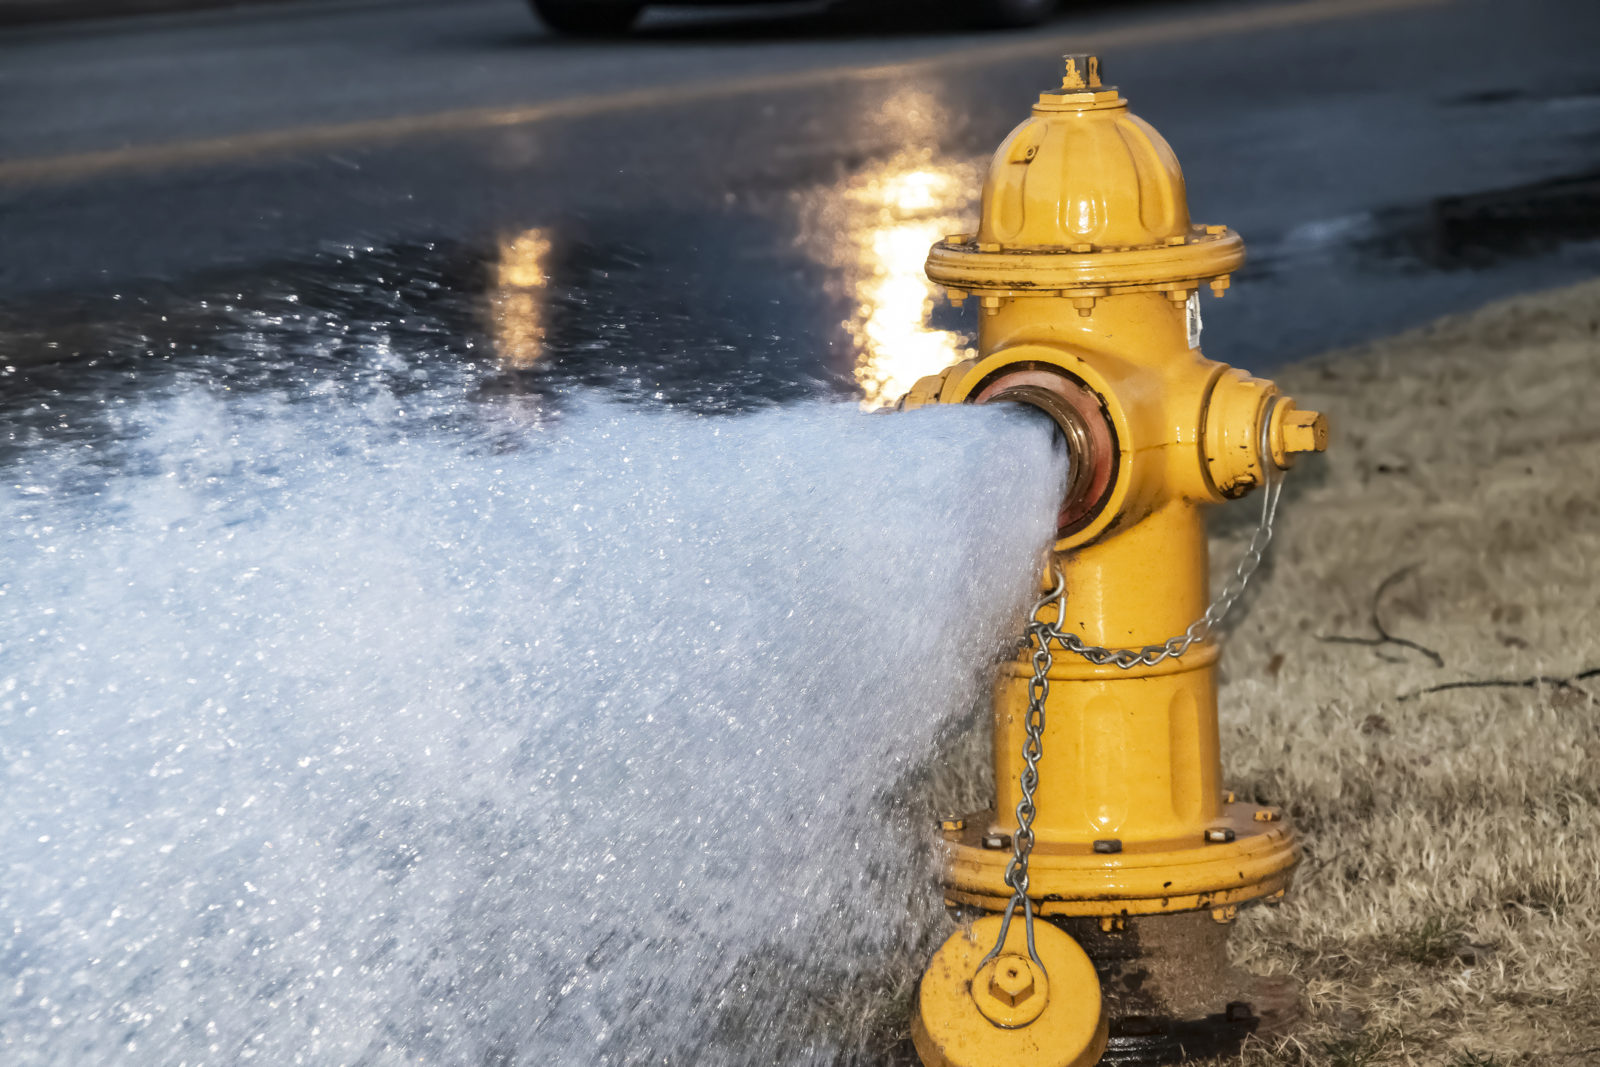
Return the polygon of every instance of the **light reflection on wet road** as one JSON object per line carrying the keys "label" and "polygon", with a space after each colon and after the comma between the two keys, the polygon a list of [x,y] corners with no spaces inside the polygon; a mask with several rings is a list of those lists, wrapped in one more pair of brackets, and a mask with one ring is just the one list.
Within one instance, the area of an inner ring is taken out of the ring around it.
{"label": "light reflection on wet road", "polygon": [[[987,155],[1055,71],[1050,49],[1075,27],[1064,20],[1040,35],[1038,51],[900,73],[508,125],[53,182],[0,184],[0,342],[11,412],[47,396],[93,403],[174,372],[195,373],[235,388],[318,373],[377,345],[414,366],[441,359],[483,364],[487,391],[556,396],[576,385],[602,386],[623,396],[720,411],[821,393],[859,396],[868,407],[890,402],[914,380],[959,358],[970,344],[971,310],[950,308],[921,274],[927,245],[970,224]],[[1208,354],[1255,369],[1409,325],[1507,293],[1593,275],[1600,267],[1600,78],[1593,73],[1600,15],[1587,3],[1537,0],[1509,22],[1489,0],[1461,0],[1297,25],[1130,46],[1107,54],[1108,78],[1171,140],[1186,168],[1196,221],[1228,223],[1243,232],[1253,258],[1226,301],[1206,303]],[[1098,33],[1275,6],[1200,4],[1093,13]],[[862,40],[848,35],[809,43],[815,65],[860,55]]]}

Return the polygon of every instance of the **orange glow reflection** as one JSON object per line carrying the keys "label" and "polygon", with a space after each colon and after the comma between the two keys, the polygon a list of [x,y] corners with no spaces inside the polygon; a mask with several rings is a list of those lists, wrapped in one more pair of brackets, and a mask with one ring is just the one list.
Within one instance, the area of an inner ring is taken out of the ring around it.
{"label": "orange glow reflection", "polygon": [[490,297],[490,310],[494,343],[502,364],[513,369],[527,368],[536,362],[542,352],[545,333],[543,291],[548,284],[547,261],[552,246],[545,230],[531,229],[502,239],[499,244],[494,284]]}
{"label": "orange glow reflection", "polygon": [[947,234],[960,231],[978,185],[980,161],[952,161],[932,147],[950,124],[949,111],[935,94],[914,85],[901,85],[862,112],[873,133],[911,147],[892,158],[820,191],[809,222],[809,239],[840,272],[840,282],[854,299],[854,311],[844,325],[856,346],[854,376],[868,410],[891,405],[920,377],[937,372],[970,354],[967,338],[960,332],[931,328],[926,319],[941,291],[925,278],[924,263],[930,246]]}
{"label": "orange glow reflection", "polygon": [[954,221],[947,213],[962,200],[957,179],[950,171],[902,160],[866,177],[854,194],[863,210],[855,232],[858,308],[846,326],[859,347],[855,378],[863,393],[863,406],[870,409],[892,404],[920,377],[940,370],[965,356],[965,339],[957,333],[928,327],[926,319],[937,291],[924,275],[924,262],[930,245],[951,230]]}
{"label": "orange glow reflection", "polygon": [[942,292],[925,278],[924,265],[930,245],[948,234],[958,232],[972,207],[971,194],[979,188],[981,160],[951,160],[933,148],[951,120],[947,109],[934,94],[913,86],[899,86],[874,106],[863,106],[864,121],[875,135],[910,146],[894,157],[813,192],[803,201],[802,240],[837,271],[835,284],[852,299],[853,312],[843,324],[856,347],[854,375],[867,410],[892,405],[920,377],[934,373],[970,354],[968,339],[960,332],[929,327],[927,316]]}

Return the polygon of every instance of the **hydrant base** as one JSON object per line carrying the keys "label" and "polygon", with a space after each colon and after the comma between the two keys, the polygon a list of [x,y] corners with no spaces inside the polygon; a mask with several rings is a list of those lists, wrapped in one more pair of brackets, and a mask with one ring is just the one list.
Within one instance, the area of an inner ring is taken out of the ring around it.
{"label": "hydrant base", "polygon": [[[1224,840],[1211,841],[1200,835],[1192,842],[1119,843],[1115,854],[1094,851],[1094,842],[1062,843],[1040,840],[1033,849],[1030,866],[1031,895],[1040,914],[1052,916],[1100,916],[1151,915],[1224,908],[1283,894],[1300,857],[1291,826],[1275,810],[1245,803],[1230,803],[1210,832]],[[993,811],[967,815],[962,829],[944,832],[946,896],[952,903],[993,911],[1002,910],[1010,894],[1003,877],[1010,851],[985,848],[983,838],[996,823]]]}

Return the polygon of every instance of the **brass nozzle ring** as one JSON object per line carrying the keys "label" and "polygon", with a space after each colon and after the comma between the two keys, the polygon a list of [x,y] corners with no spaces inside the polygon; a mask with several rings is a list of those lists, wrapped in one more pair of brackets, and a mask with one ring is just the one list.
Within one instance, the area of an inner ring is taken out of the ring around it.
{"label": "brass nozzle ring", "polygon": [[1068,479],[1063,500],[1063,508],[1082,501],[1087,494],[1093,478],[1092,440],[1091,431],[1081,412],[1058,393],[1038,385],[1020,384],[1008,387],[985,399],[985,403],[1008,402],[1025,404],[1040,410],[1050,418],[1063,438],[1069,459]]}
{"label": "brass nozzle ring", "polygon": [[1095,395],[1071,377],[1032,365],[1020,364],[994,377],[989,385],[979,390],[975,403],[1007,402],[1025,404],[1042,412],[1052,420],[1068,449],[1069,469],[1058,518],[1058,536],[1066,536],[1092,519],[1107,499],[1114,481],[1117,451],[1116,436]]}

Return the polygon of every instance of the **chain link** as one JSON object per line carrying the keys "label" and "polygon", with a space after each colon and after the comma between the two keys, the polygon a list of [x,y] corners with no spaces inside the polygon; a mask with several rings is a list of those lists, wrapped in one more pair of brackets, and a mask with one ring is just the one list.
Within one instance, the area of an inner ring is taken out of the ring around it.
{"label": "chain link", "polygon": [[[1036,813],[1035,801],[1049,688],[1048,673],[1053,663],[1052,643],[1097,665],[1111,664],[1125,670],[1141,664],[1151,666],[1183,655],[1197,642],[1205,641],[1221,624],[1255,575],[1272,538],[1284,471],[1273,462],[1269,432],[1276,401],[1275,397],[1263,415],[1259,453],[1264,471],[1262,510],[1258,525],[1232,575],[1201,616],[1180,633],[1161,643],[1134,648],[1111,648],[1086,644],[1078,635],[1061,629],[1067,593],[1064,573],[1054,566],[1055,587],[1036,603],[1025,631],[1023,648],[1032,647],[1032,673],[1028,689],[1028,705],[1022,750],[1023,768],[1019,776],[1021,798],[1014,811],[1018,827],[1013,837],[1013,855],[1004,872],[1004,882],[1012,890],[996,944],[980,963],[980,967],[1001,953],[1017,908],[1022,907],[1029,957],[1044,970],[1035,947],[1033,905],[1028,895],[1030,858],[1035,839],[1032,826]],[[1040,617],[1052,603],[1056,609],[1054,623]]]}

